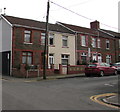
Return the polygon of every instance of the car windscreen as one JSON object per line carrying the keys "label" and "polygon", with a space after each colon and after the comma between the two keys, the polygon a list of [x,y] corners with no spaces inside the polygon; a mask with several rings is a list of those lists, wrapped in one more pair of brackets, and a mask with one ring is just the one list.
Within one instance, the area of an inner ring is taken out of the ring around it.
{"label": "car windscreen", "polygon": [[120,64],[113,64],[113,66],[120,66]]}

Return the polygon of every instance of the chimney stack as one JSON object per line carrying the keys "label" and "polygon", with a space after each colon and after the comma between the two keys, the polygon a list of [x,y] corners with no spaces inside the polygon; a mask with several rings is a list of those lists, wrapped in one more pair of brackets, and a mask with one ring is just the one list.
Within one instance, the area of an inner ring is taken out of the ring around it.
{"label": "chimney stack", "polygon": [[90,28],[93,29],[99,29],[100,28],[99,21],[96,20],[96,21],[91,22],[90,24]]}

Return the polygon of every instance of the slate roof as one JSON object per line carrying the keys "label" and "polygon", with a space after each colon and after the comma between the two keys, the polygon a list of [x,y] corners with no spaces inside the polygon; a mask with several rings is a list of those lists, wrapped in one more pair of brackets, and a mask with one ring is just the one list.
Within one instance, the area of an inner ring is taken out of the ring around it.
{"label": "slate roof", "polygon": [[101,29],[94,29],[82,27],[74,25],[72,25],[64,23],[58,22],[60,24],[67,28],[68,28],[78,33],[84,33],[85,34],[86,33],[91,35],[95,35],[98,36],[98,35],[102,37],[107,37],[111,38],[115,37],[120,38],[120,33],[115,32],[113,31]]}
{"label": "slate roof", "polygon": [[[21,18],[17,17],[10,16],[4,15],[2,15],[5,19],[9,21],[13,26],[16,26],[29,27],[38,29],[45,30],[46,26],[45,28],[46,25],[46,22],[42,22],[34,20]],[[64,33],[68,33],[73,34],[73,32],[57,24],[50,24],[49,22],[49,30],[52,31],[60,32]]]}
{"label": "slate roof", "polygon": [[88,28],[78,26],[74,25],[72,25],[64,23],[58,22],[58,24],[60,24],[66,27],[67,28],[68,28],[78,33],[83,33],[95,35],[98,35],[98,32],[95,30]]}
{"label": "slate roof", "polygon": [[104,29],[102,30],[113,35],[117,38],[120,38],[120,33],[108,30],[104,30]]}
{"label": "slate roof", "polygon": [[[58,32],[67,33],[74,34],[75,32],[83,34],[93,35],[98,36],[98,32],[99,32],[99,36],[104,37],[113,37],[112,35],[115,35],[113,36],[119,38],[120,38],[120,33],[115,32],[108,30],[100,29],[100,30],[88,28],[83,27],[69,24],[64,23],[60,22],[59,22],[55,24],[53,24],[49,23],[49,31],[54,31]],[[14,26],[16,25],[24,27],[28,27],[40,29],[45,31],[45,27],[46,23],[44,22],[42,22],[34,20],[22,18],[10,16],[5,15],[1,15],[6,19]]]}

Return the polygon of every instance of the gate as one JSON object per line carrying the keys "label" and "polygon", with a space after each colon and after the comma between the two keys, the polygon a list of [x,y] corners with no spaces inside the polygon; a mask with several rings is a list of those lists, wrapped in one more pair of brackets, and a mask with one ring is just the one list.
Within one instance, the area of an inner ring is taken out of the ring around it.
{"label": "gate", "polygon": [[63,65],[62,68],[62,74],[67,74],[67,65]]}

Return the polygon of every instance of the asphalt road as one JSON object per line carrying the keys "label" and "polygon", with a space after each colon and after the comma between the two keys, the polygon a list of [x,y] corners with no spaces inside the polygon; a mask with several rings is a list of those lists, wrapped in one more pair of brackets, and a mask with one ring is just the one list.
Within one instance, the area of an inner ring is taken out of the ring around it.
{"label": "asphalt road", "polygon": [[2,106],[3,110],[116,110],[116,109],[102,105],[98,103],[94,102],[89,98],[92,96],[107,93],[117,93],[118,91],[118,76],[106,76],[102,77],[83,77],[71,78],[63,79],[49,80],[32,82],[16,81],[3,80],[2,83]]}

